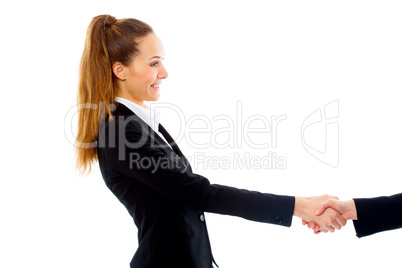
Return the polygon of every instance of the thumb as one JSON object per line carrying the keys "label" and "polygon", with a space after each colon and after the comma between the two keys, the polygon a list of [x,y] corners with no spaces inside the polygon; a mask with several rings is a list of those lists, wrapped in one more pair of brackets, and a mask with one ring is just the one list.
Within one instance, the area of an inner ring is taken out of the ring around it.
{"label": "thumb", "polygon": [[325,202],[321,203],[320,207],[316,210],[315,214],[318,216],[319,216],[323,213],[324,213],[325,210],[330,207],[330,203],[329,205],[330,200],[326,200],[328,201],[323,201]]}

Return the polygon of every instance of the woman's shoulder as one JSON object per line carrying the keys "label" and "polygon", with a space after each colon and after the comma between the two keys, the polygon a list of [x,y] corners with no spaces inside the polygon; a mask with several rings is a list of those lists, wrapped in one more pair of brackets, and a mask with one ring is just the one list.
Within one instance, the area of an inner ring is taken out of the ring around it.
{"label": "woman's shoulder", "polygon": [[124,139],[137,137],[139,139],[143,139],[150,134],[150,130],[148,124],[145,122],[131,110],[122,104],[118,103],[112,111],[112,116],[107,115],[104,119],[99,121],[99,139],[109,141],[114,140],[116,141]]}
{"label": "woman's shoulder", "polygon": [[144,124],[146,124],[143,120],[130,109],[126,106],[125,105],[120,103],[117,103],[111,106],[111,117],[108,113],[103,121],[102,119],[100,123],[101,124],[105,126],[103,127],[118,126],[121,128],[119,130],[126,126],[129,127],[139,128],[143,127]]}

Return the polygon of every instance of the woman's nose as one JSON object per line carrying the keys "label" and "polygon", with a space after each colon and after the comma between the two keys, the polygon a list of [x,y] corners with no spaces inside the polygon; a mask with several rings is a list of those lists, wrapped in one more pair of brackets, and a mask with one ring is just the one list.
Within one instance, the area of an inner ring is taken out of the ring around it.
{"label": "woman's nose", "polygon": [[158,78],[161,79],[166,79],[168,77],[168,73],[165,67],[164,68],[163,64],[158,74]]}

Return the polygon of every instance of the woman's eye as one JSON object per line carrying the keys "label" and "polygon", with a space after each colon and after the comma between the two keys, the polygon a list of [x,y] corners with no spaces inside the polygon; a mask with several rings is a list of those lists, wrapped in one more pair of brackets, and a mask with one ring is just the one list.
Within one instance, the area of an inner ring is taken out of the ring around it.
{"label": "woman's eye", "polygon": [[154,67],[160,62],[155,62],[150,65],[153,67]]}

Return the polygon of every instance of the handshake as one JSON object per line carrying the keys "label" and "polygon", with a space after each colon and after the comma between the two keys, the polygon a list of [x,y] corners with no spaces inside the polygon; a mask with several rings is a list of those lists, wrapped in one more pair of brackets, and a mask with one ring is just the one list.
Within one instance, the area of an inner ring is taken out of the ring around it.
{"label": "handshake", "polygon": [[339,230],[346,225],[347,220],[357,220],[357,213],[355,203],[353,199],[348,201],[340,201],[337,197],[326,195],[323,196],[306,198],[307,197],[295,197],[295,206],[294,215],[302,219],[302,224],[313,230],[315,234],[319,234],[321,232],[327,233],[328,232],[334,232],[335,230]]}

